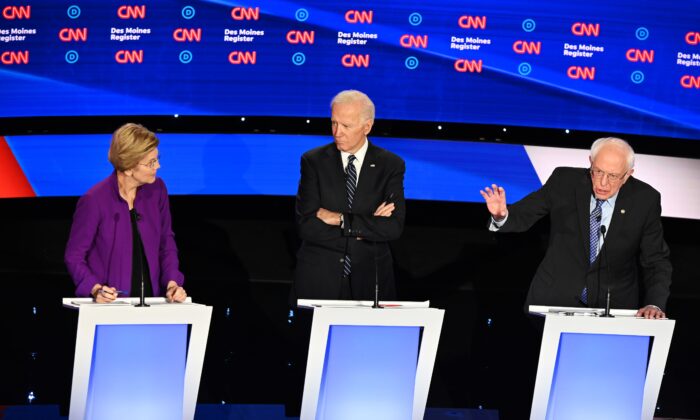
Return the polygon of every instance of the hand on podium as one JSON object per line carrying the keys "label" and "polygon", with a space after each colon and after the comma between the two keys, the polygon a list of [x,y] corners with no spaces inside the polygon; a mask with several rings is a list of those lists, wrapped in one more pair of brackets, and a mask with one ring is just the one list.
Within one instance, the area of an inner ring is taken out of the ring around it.
{"label": "hand on podium", "polygon": [[116,288],[107,286],[106,285],[96,284],[92,289],[91,293],[96,303],[110,303],[116,300],[118,296],[119,292]]}
{"label": "hand on podium", "polygon": [[187,297],[187,294],[184,288],[179,286],[174,280],[170,280],[167,286],[166,295],[166,299],[168,303],[177,302],[184,302]]}
{"label": "hand on podium", "polygon": [[659,319],[666,318],[666,314],[658,307],[654,305],[647,305],[644,307],[639,309],[635,317],[643,317],[647,319]]}

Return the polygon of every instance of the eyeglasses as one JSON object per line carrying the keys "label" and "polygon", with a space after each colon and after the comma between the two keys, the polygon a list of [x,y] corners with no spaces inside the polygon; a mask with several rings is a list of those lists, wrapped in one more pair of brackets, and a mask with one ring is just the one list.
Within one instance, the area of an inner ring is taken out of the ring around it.
{"label": "eyeglasses", "polygon": [[139,165],[147,167],[150,169],[151,169],[155,168],[158,163],[159,165],[160,160],[159,157],[157,158],[155,158],[146,163],[139,163]]}
{"label": "eyeglasses", "polygon": [[626,176],[627,172],[620,175],[608,173],[603,171],[596,168],[590,168],[590,172],[591,176],[595,179],[601,179],[607,175],[608,182],[612,183],[616,183],[621,182],[624,178]]}

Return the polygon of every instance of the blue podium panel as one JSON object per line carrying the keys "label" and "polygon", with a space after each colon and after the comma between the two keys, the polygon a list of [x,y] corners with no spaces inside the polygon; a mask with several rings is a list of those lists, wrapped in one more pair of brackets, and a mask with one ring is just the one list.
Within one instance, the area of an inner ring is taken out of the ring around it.
{"label": "blue podium panel", "polygon": [[359,419],[404,420],[412,418],[413,404],[421,327],[331,325],[329,333],[325,359],[316,415],[316,420],[355,420]]}
{"label": "blue podium panel", "polygon": [[184,324],[143,325],[135,324],[123,325],[96,325],[85,415],[85,419],[113,420],[170,420],[183,418],[183,407],[188,325]]}
{"label": "blue podium panel", "polygon": [[650,345],[650,337],[644,336],[572,333],[561,333],[547,410],[546,419],[586,420],[590,419],[605,420],[637,420],[641,418]]}

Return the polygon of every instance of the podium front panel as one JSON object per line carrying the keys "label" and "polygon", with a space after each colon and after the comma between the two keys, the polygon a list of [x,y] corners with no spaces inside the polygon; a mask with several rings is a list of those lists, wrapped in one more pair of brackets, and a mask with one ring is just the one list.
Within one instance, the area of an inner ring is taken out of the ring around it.
{"label": "podium front panel", "polygon": [[146,308],[134,307],[135,299],[125,298],[111,304],[97,304],[86,298],[63,298],[64,307],[79,309],[78,326],[74,361],[69,420],[100,419],[120,419],[137,420],[144,419],[193,420],[211,316],[212,307],[188,302],[184,304],[167,304],[164,298],[147,298],[146,302],[151,306]]}
{"label": "podium front panel", "polygon": [[618,313],[614,318],[603,318],[590,315],[566,315],[574,312],[557,310],[546,314],[530,420],[557,419],[579,419],[616,420],[634,419],[652,420],[670,346],[675,321],[666,319],[660,320],[639,319]]}
{"label": "podium front panel", "polygon": [[644,385],[648,361],[650,338],[646,336],[562,333],[554,371],[546,419],[551,420],[564,418],[574,420],[602,419],[633,420],[640,420],[644,393]]}
{"label": "podium front panel", "polygon": [[418,360],[418,351],[421,328],[416,327],[360,326],[332,325],[329,332],[321,386],[316,415],[316,420],[344,420],[367,419],[402,420],[411,418],[414,395],[414,385]]}
{"label": "podium front panel", "polygon": [[411,303],[395,302],[388,304],[386,309],[371,309],[363,300],[358,307],[345,302],[345,306],[322,306],[309,301],[314,310],[300,420],[343,419],[383,420],[392,419],[423,419],[444,314],[443,310],[425,307],[410,307]]}
{"label": "podium front panel", "polygon": [[85,414],[85,419],[114,420],[130,419],[167,420],[182,418],[185,371],[187,348],[187,325],[96,325],[92,361]]}

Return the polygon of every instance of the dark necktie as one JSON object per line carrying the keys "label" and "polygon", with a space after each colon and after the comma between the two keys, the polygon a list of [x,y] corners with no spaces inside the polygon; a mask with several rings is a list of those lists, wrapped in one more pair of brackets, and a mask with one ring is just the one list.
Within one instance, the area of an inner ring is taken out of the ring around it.
{"label": "dark necktie", "polygon": [[602,204],[605,200],[596,200],[596,205],[590,216],[590,246],[589,261],[591,265],[592,265],[596,258],[598,253],[600,234],[601,229],[602,209]]}
{"label": "dark necktie", "polygon": [[[597,257],[598,252],[600,235],[602,214],[602,204],[605,200],[596,199],[596,205],[590,215],[590,237],[589,260],[589,264],[592,265]],[[584,304],[588,304],[587,293],[587,289],[585,286],[581,295],[581,299]]]}
{"label": "dark necktie", "polygon": [[348,206],[348,210],[352,210],[352,206],[357,180],[357,174],[354,162],[357,158],[353,155],[348,156],[348,164],[346,170],[346,198]]}
{"label": "dark necktie", "polygon": [[[349,211],[352,211],[352,207],[357,181],[357,172],[354,163],[356,158],[353,154],[348,157],[348,162],[346,170],[346,199]],[[344,277],[349,277],[351,272],[351,259],[349,255],[345,255],[344,260],[343,273]]]}

